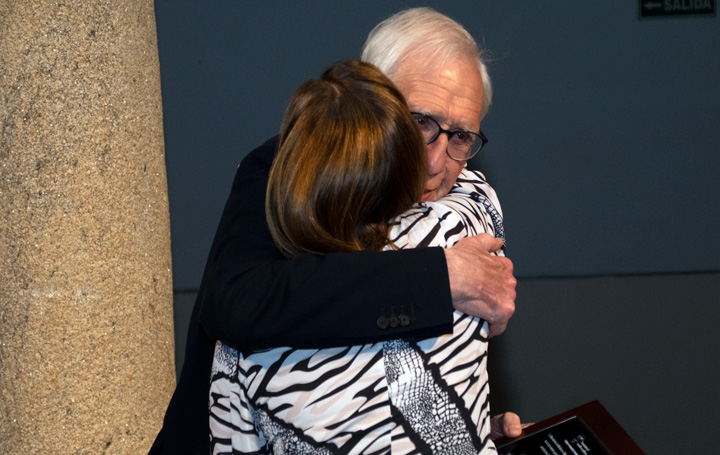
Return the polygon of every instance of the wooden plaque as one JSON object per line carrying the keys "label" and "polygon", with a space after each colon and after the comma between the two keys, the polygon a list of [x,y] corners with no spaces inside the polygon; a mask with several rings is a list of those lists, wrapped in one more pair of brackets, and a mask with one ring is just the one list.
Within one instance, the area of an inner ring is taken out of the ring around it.
{"label": "wooden plaque", "polygon": [[593,401],[550,418],[524,429],[520,437],[512,439],[502,438],[495,441],[499,455],[646,455],[622,428],[619,424],[598,401]]}

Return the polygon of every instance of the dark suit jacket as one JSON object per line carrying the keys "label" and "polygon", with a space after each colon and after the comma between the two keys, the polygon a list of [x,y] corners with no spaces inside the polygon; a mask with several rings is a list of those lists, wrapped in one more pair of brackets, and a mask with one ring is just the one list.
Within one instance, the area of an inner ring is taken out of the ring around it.
{"label": "dark suit jacket", "polygon": [[269,170],[277,144],[275,137],[250,153],[239,167],[212,246],[189,326],[184,363],[178,384],[165,416],[163,427],[150,451],[152,455],[209,454],[208,401],[210,372],[216,340],[222,340],[241,349],[255,349],[284,346],[305,347],[324,347],[360,344],[396,338],[437,336],[452,331],[452,303],[444,254],[441,248],[431,248],[384,252],[331,253],[322,256],[304,255],[288,261],[275,247],[265,220],[264,203]]}

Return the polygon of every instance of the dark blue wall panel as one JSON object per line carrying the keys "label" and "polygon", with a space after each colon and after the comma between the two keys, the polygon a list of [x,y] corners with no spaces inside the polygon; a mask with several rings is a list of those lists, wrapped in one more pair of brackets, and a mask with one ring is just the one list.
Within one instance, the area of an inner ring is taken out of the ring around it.
{"label": "dark blue wall panel", "polygon": [[[486,150],[470,164],[484,171],[498,191],[504,209],[511,257],[520,276],[556,276],[720,270],[720,184],[716,177],[720,169],[720,83],[720,28],[717,17],[641,19],[635,2],[548,2],[422,1],[459,21],[491,51],[490,73],[495,87],[494,104],[482,128],[491,140]],[[204,262],[237,165],[248,151],[276,132],[284,109],[296,87],[339,59],[357,57],[368,31],[380,20],[411,4],[399,1],[333,2],[250,2],[230,1],[196,2],[156,0],[156,12],[161,66],[175,289],[196,289],[200,282]]]}

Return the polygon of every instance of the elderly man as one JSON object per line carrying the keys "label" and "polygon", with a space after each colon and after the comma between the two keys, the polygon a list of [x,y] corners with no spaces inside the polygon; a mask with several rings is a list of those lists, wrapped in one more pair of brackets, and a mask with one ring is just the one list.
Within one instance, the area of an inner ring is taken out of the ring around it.
{"label": "elderly man", "polygon": [[[501,334],[514,310],[515,284],[510,260],[492,255],[503,243],[488,234],[466,238],[450,249],[430,248],[380,252],[333,253],[318,257],[304,254],[289,261],[276,249],[265,222],[264,199],[268,173],[277,142],[273,138],[247,156],[239,168],[212,247],[189,328],[185,360],[178,386],[168,409],[163,427],[150,454],[206,454],[208,450],[208,383],[216,339],[245,350],[285,346],[316,348],[357,344],[408,337],[432,337],[451,332],[453,308],[484,319],[491,323],[491,334]],[[437,200],[449,192],[466,163],[448,156],[448,141],[459,135],[480,133],[479,124],[490,102],[490,83],[472,37],[458,24],[433,10],[422,8],[401,12],[378,25],[369,36],[362,58],[379,67],[396,83],[418,120],[438,123],[442,132],[428,145],[429,173],[423,200]],[[512,437],[520,432],[519,417],[510,413],[497,419],[498,432]]]}

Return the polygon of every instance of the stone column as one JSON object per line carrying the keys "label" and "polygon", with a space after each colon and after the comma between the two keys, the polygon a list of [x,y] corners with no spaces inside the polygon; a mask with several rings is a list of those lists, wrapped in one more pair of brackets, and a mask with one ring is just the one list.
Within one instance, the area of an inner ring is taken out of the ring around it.
{"label": "stone column", "polygon": [[0,451],[4,454],[145,454],[160,427],[175,382],[169,220],[162,125],[160,83],[153,0],[85,0],[47,1],[1,0],[0,5]]}

